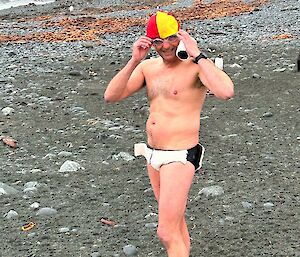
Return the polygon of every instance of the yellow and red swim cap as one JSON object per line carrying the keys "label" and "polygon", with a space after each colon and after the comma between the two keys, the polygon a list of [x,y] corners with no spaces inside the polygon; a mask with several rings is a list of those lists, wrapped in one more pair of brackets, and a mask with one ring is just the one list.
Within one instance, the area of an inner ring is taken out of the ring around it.
{"label": "yellow and red swim cap", "polygon": [[173,15],[166,13],[167,12],[158,11],[157,13],[151,16],[148,22],[147,27],[146,33],[147,37],[154,39],[155,38],[161,38],[163,39],[168,37],[177,33],[180,27],[180,26],[178,22]]}

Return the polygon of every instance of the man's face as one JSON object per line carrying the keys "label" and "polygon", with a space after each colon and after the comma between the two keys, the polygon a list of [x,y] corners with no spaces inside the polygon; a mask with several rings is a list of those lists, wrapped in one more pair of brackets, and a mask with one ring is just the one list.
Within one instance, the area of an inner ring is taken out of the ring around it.
{"label": "man's face", "polygon": [[176,50],[179,43],[179,39],[176,34],[175,34],[163,39],[159,38],[153,39],[153,45],[158,53],[163,59],[168,60],[173,59],[176,55]]}

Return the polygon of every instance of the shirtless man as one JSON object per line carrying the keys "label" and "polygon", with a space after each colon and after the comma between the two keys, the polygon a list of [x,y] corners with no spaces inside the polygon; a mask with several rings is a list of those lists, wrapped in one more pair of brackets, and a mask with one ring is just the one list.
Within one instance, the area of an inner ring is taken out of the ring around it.
{"label": "shirtless man", "polygon": [[[188,195],[195,172],[201,165],[204,149],[199,143],[200,117],[201,110],[208,90],[214,93],[216,97],[226,100],[233,96],[234,90],[232,81],[224,72],[215,67],[214,63],[205,56],[197,46],[197,42],[185,31],[179,28],[179,24],[173,16],[163,12],[159,12],[151,16],[147,26],[147,36],[142,36],[133,44],[132,57],[125,66],[110,82],[105,92],[104,97],[106,102],[115,102],[125,99],[146,86],[150,107],[150,113],[146,125],[148,144],[140,145],[135,150],[146,157],[148,173],[155,197],[158,203],[158,224],[157,235],[167,251],[169,257],[188,257],[190,252],[190,239],[185,217],[185,213]],[[181,61],[176,55],[176,49],[181,39],[190,57],[187,61]],[[153,45],[160,57],[152,59],[143,60]]]}

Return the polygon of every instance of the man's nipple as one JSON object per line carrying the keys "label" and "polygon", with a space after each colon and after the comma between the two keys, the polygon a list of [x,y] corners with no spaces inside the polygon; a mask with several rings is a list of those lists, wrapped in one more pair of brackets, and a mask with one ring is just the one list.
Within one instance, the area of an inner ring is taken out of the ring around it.
{"label": "man's nipple", "polygon": [[178,91],[176,90],[174,90],[173,93],[175,95],[177,95]]}

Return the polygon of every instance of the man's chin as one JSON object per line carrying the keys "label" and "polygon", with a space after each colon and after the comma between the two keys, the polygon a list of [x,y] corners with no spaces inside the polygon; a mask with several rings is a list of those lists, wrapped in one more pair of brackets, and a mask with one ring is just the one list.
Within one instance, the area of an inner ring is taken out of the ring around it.
{"label": "man's chin", "polygon": [[164,53],[160,56],[165,60],[173,60],[174,59],[175,60],[176,59],[176,55],[174,53],[170,53],[166,54]]}

